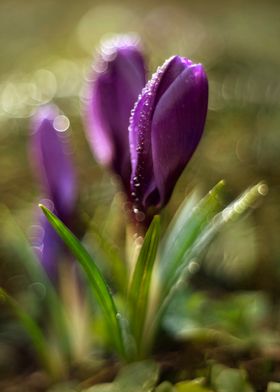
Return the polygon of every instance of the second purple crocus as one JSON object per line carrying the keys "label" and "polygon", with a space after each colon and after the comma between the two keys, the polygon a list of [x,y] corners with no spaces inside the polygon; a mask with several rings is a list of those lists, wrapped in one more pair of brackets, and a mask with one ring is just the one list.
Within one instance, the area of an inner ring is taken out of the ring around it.
{"label": "second purple crocus", "polygon": [[85,117],[86,117],[86,133],[88,140],[97,160],[102,164],[112,169],[119,177],[125,191],[129,194],[131,170],[129,146],[128,133],[128,129],[130,113],[140,93],[146,82],[144,59],[139,46],[137,38],[127,35],[118,35],[111,39],[104,41],[101,46],[97,60],[94,65],[93,71],[90,75],[91,80],[87,89]]}
{"label": "second purple crocus", "polygon": [[[42,195],[44,199],[48,199],[51,204],[56,215],[65,223],[71,226],[71,220],[75,209],[77,193],[75,172],[71,159],[68,142],[68,136],[60,126],[61,121],[66,120],[65,116],[61,115],[58,109],[55,105],[47,105],[38,109],[32,120],[31,127],[32,130],[30,148],[30,158],[33,169],[41,186]],[[38,223],[40,227],[39,236],[33,238],[33,244],[38,250],[38,256],[44,268],[51,280],[56,280],[58,271],[58,261],[64,248],[61,241],[43,215],[41,215]]]}

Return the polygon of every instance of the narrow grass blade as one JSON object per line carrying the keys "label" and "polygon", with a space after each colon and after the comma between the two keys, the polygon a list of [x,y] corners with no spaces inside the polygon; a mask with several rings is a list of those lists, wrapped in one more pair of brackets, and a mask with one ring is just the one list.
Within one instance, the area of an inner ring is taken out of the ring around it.
{"label": "narrow grass blade", "polygon": [[48,343],[45,338],[41,329],[37,324],[20,305],[17,301],[12,298],[4,289],[0,288],[0,298],[9,305],[32,341],[34,349],[36,350],[39,359],[42,365],[52,376],[56,376],[56,370],[52,365],[52,361],[49,355],[48,356],[49,350]]}
{"label": "narrow grass blade", "polygon": [[[153,268],[156,257],[160,236],[160,216],[155,216],[146,234],[133,274],[129,292],[129,299],[131,299],[131,308],[130,317],[131,327],[138,350],[141,351],[141,345],[148,306],[150,287]],[[141,352],[137,353],[141,356]]]}
{"label": "narrow grass blade", "polygon": [[177,269],[179,268],[188,249],[190,249],[209,222],[222,207],[221,197],[224,187],[224,182],[221,180],[196,206],[194,196],[186,200],[171,224],[167,234],[162,242],[160,246],[160,262],[159,269],[161,284],[164,292],[168,292],[170,288],[173,284],[175,279]]}
{"label": "narrow grass blade", "polygon": [[80,263],[88,279],[91,288],[103,312],[109,332],[116,350],[122,357],[126,356],[119,313],[118,312],[115,303],[108,287],[101,273],[92,258],[82,244],[66,226],[50,211],[45,206],[41,205],[40,206],[46,217],[53,227],[63,240]]}

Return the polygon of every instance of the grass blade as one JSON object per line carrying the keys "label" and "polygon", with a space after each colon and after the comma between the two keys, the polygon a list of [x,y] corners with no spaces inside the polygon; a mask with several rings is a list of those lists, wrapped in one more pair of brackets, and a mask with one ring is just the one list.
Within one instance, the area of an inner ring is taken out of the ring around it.
{"label": "grass blade", "polygon": [[263,183],[259,183],[246,191],[238,198],[223,210],[214,216],[210,222],[199,235],[191,247],[187,248],[186,252],[182,256],[181,260],[176,269],[172,278],[172,284],[169,288],[169,290],[162,291],[162,295],[160,301],[160,305],[156,319],[158,320],[154,323],[158,324],[167,307],[178,289],[181,283],[184,282],[191,273],[188,267],[191,260],[196,259],[206,248],[218,232],[227,222],[238,219],[261,197],[265,195],[267,191],[267,186]]}
{"label": "grass blade", "polygon": [[221,180],[196,206],[194,196],[185,202],[171,224],[168,233],[160,245],[160,261],[159,270],[161,285],[164,292],[163,294],[169,291],[171,286],[174,284],[176,273],[188,249],[190,249],[209,222],[222,207],[221,198],[221,194],[224,188],[224,182]]}
{"label": "grass blade", "polygon": [[89,281],[91,289],[97,300],[105,318],[108,329],[112,338],[112,343],[117,351],[122,357],[126,356],[119,314],[110,291],[101,273],[92,258],[82,244],[66,226],[50,211],[45,206],[41,205],[40,206],[46,217],[56,231],[77,259],[82,267]]}
{"label": "grass blade", "polygon": [[[131,326],[138,350],[141,351],[141,346],[148,305],[151,280],[153,268],[156,257],[160,236],[160,216],[155,216],[146,234],[133,274],[129,292],[129,297],[131,300],[131,310],[130,314]],[[144,353],[138,352],[139,356]]]}

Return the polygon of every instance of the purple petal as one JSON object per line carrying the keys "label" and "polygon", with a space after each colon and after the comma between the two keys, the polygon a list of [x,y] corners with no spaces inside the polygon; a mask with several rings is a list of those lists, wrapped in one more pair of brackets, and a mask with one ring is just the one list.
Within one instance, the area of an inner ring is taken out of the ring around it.
{"label": "purple petal", "polygon": [[132,165],[131,190],[136,208],[146,211],[150,205],[159,208],[166,204],[179,176],[195,150],[202,134],[207,111],[208,93],[207,77],[201,65],[194,65],[190,60],[175,56],[165,62],[163,66],[158,69],[151,80],[144,89],[132,113],[130,121],[130,148]]}
{"label": "purple petal", "polygon": [[44,270],[52,282],[56,282],[58,277],[58,263],[62,252],[63,246],[61,240],[50,224],[45,217],[46,216],[41,215],[39,221],[40,232],[38,237],[33,238],[32,244],[35,251],[37,255]]}
{"label": "purple petal", "polygon": [[155,105],[156,96],[157,90],[160,84],[165,71],[169,64],[170,60],[168,60],[160,67],[147,84],[143,90],[131,113],[129,131],[130,150],[132,171],[131,178],[131,194],[133,199],[140,209],[142,208],[140,200],[145,199],[145,195],[152,194],[156,186],[154,181],[151,139],[151,122]]}
{"label": "purple petal", "polygon": [[43,187],[43,193],[53,201],[57,214],[61,217],[69,215],[73,210],[76,198],[76,182],[74,170],[71,160],[67,136],[66,132],[58,131],[55,127],[55,121],[58,117],[59,113],[58,109],[54,106],[49,105],[40,108],[34,117],[32,122],[31,157],[32,164]]}
{"label": "purple petal", "polygon": [[160,204],[163,205],[167,203],[178,178],[194,152],[201,138],[205,122],[207,112],[208,96],[208,84],[206,75],[201,65],[192,65],[188,67],[177,77],[160,98],[157,104],[152,121],[152,137],[151,141],[152,145],[153,165],[155,180],[160,197]]}
{"label": "purple petal", "polygon": [[87,136],[93,151],[97,159],[100,163],[110,167],[121,179],[126,190],[129,189],[130,172],[131,172],[129,151],[128,132],[129,118],[131,110],[137,98],[145,84],[145,67],[143,57],[139,48],[133,39],[126,36],[120,38],[118,36],[114,40],[106,41],[104,43],[99,61],[93,75],[93,80],[88,90],[88,96],[86,110],[86,124]]}
{"label": "purple petal", "polygon": [[192,63],[189,59],[183,58],[179,56],[174,56],[167,60],[168,64],[164,73],[162,76],[161,80],[156,92],[155,106],[156,106],[159,100],[169,87],[180,74],[188,67],[192,65]]}

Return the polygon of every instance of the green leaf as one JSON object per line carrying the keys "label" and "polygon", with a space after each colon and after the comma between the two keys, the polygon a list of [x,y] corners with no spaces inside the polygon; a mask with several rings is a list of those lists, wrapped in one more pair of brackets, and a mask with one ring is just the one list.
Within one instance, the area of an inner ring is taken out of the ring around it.
{"label": "green leaf", "polygon": [[[198,206],[186,221],[186,226],[190,226],[191,237],[188,237],[188,227],[182,229],[187,238],[192,238],[184,243],[184,238],[182,238],[178,232],[178,238],[179,248],[177,247],[178,243],[174,248],[174,261],[171,257],[170,262],[171,267],[164,269],[161,282],[161,294],[159,298],[159,308],[154,321],[154,325],[153,330],[159,324],[170,302],[180,286],[182,282],[185,282],[188,276],[192,275],[194,269],[199,268],[198,258],[213,239],[219,230],[230,221],[235,220],[242,216],[259,198],[265,194],[266,185],[261,182],[243,193],[240,197],[228,206],[223,211],[213,215],[218,206],[217,198],[221,190],[221,185],[217,186],[214,193],[210,194],[200,202]],[[170,255],[170,250],[164,248],[161,258],[166,259],[166,253]],[[210,222],[208,221],[209,213],[212,218]],[[198,222],[203,226],[198,229]],[[166,276],[167,272],[171,275]],[[181,245],[183,249],[179,249]]]}
{"label": "green leaf", "polygon": [[57,370],[52,361],[49,355],[49,348],[48,343],[44,336],[42,331],[38,325],[20,305],[17,301],[12,298],[4,289],[0,288],[0,298],[9,305],[32,341],[34,348],[43,367],[53,376],[57,376]]}
{"label": "green leaf", "polygon": [[151,361],[144,361],[142,362],[137,362],[129,365],[123,368],[122,369],[116,378],[113,383],[102,384],[94,386],[82,392],[149,392],[153,391],[158,379],[159,375],[159,367],[155,362]]}
{"label": "green leaf", "polygon": [[77,259],[82,267],[88,279],[92,291],[98,302],[100,307],[102,310],[112,342],[119,355],[125,357],[126,355],[123,338],[122,328],[120,319],[120,315],[117,309],[111,293],[102,275],[91,256],[81,243],[67,227],[50,211],[45,206],[41,205],[40,206],[46,217],[56,231]]}
{"label": "green leaf", "polygon": [[131,302],[131,308],[130,317],[131,327],[136,343],[138,350],[138,354],[141,358],[143,346],[141,349],[148,304],[152,273],[160,237],[160,216],[155,216],[146,234],[133,274],[128,296]]}
{"label": "green leaf", "polygon": [[221,181],[196,205],[197,197],[193,195],[185,200],[171,223],[166,236],[160,245],[160,264],[159,269],[161,284],[163,292],[163,297],[168,292],[177,279],[177,272],[183,263],[185,254],[193,245],[199,236],[203,231],[209,222],[222,207],[221,194],[224,188],[224,182]]}

